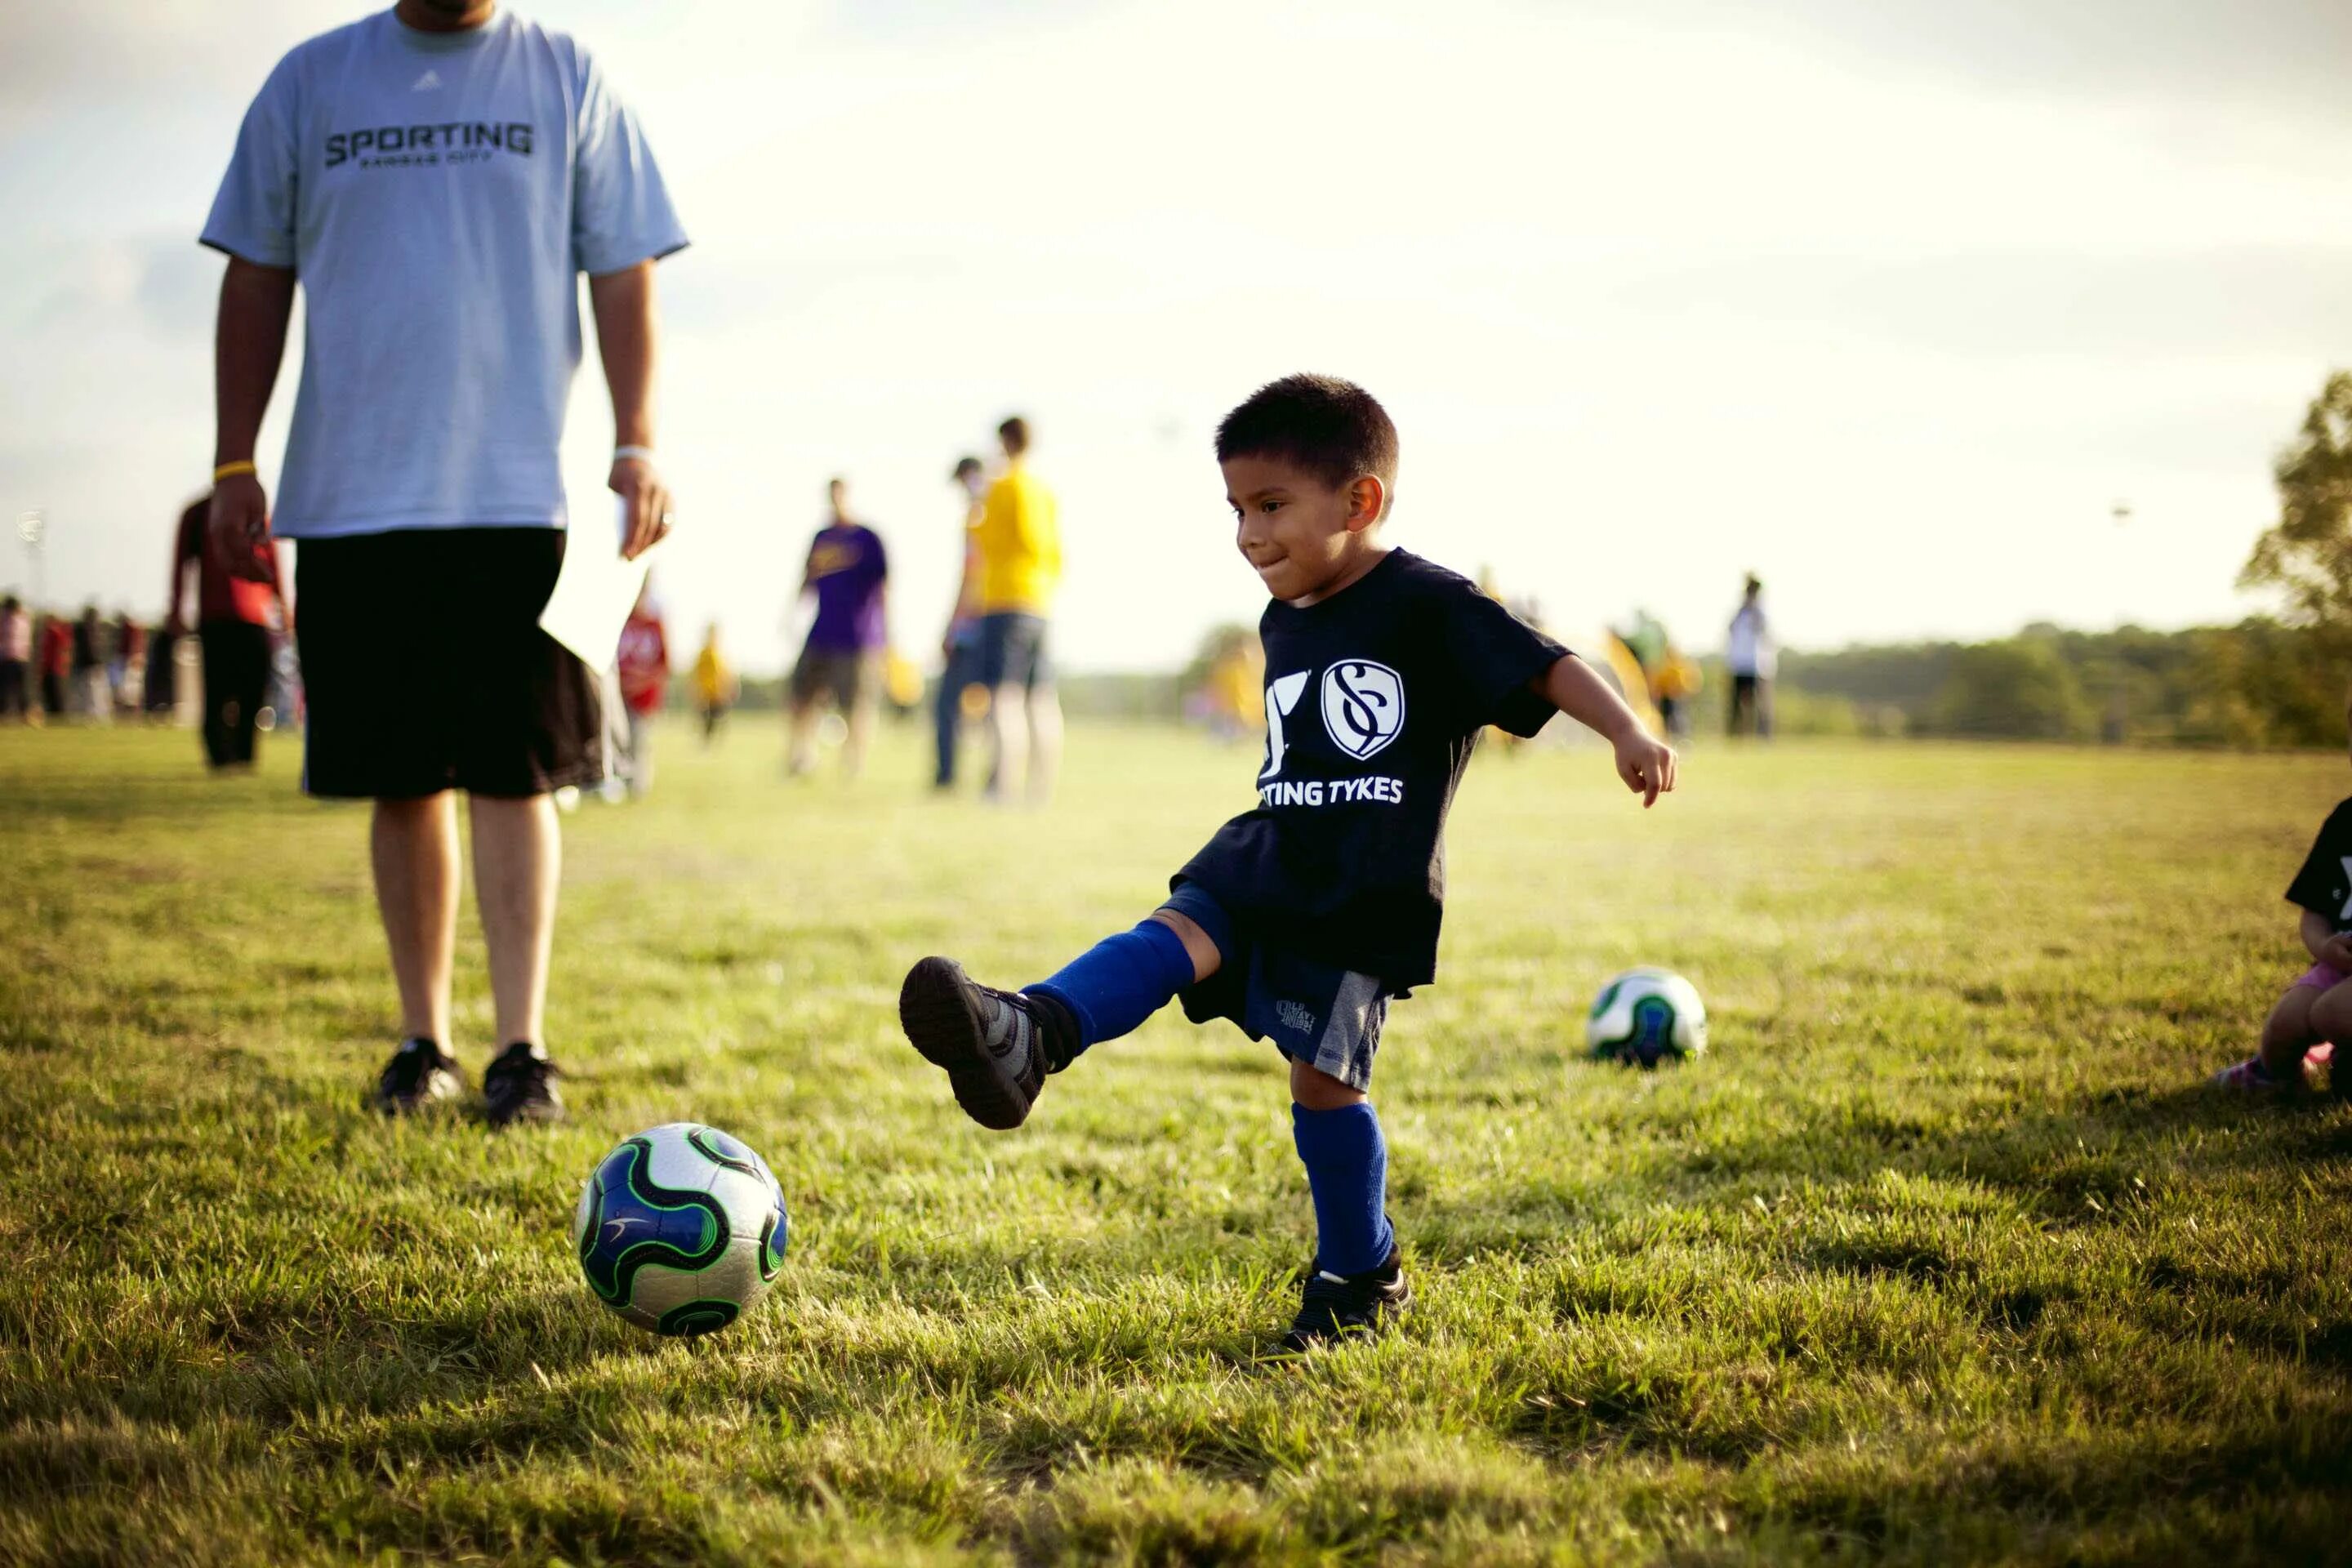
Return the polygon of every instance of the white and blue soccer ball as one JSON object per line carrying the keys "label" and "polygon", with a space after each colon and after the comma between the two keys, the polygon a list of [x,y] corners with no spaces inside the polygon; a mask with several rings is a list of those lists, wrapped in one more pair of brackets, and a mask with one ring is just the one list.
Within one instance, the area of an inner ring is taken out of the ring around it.
{"label": "white and blue soccer ball", "polygon": [[1596,996],[1588,1016],[1587,1039],[1591,1058],[1654,1069],[1664,1061],[1689,1059],[1703,1054],[1707,1045],[1707,1023],[1704,1005],[1696,988],[1683,976],[1661,968],[1644,966],[1627,971],[1609,982]]}
{"label": "white and blue soccer ball", "polygon": [[764,1297],[780,1274],[787,1241],[787,1220],[781,1185],[761,1155],[730,1134],[698,1123],[680,1122],[659,1125],[624,1140],[598,1163],[581,1196],[572,1227],[575,1250],[587,1286],[604,1305],[638,1326],[664,1335],[694,1336],[726,1327]]}

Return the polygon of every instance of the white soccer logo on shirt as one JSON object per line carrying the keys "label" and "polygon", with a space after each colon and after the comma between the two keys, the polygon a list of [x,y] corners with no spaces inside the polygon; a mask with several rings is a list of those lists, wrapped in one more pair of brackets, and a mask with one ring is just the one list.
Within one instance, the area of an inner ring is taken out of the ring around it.
{"label": "white soccer logo on shirt", "polygon": [[1326,730],[1336,746],[1360,762],[1368,759],[1391,744],[1402,731],[1405,707],[1402,679],[1393,668],[1372,660],[1335,661],[1326,671],[1322,684],[1321,702]]}
{"label": "white soccer logo on shirt", "polygon": [[1311,671],[1300,671],[1280,677],[1267,685],[1265,705],[1268,740],[1267,761],[1259,776],[1262,781],[1280,776],[1287,747],[1284,721],[1296,707],[1311,675]]}

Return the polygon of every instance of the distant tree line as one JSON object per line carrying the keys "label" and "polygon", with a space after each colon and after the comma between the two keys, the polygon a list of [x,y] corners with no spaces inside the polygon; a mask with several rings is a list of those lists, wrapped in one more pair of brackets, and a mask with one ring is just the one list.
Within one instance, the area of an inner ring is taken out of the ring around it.
{"label": "distant tree line", "polygon": [[2256,617],[2231,626],[2160,633],[2131,628],[2095,635],[2037,625],[2009,639],[1969,645],[1941,643],[1784,655],[1780,671],[1784,690],[1800,700],[1783,705],[1784,727],[1794,730],[2247,747],[2343,745],[2347,680],[2352,680],[2352,372],[2332,374],[2273,467],[2281,506],[2278,521],[2260,537],[2239,579],[2241,586],[2274,590],[2284,602],[2283,618]]}
{"label": "distant tree line", "polygon": [[2010,638],[1974,644],[1943,642],[1783,654],[1780,666],[1782,728],[1791,733],[1934,736],[2237,747],[2336,746],[2344,743],[2347,668],[2326,637],[2260,616],[2234,626],[2159,633],[2133,627],[2092,634],[2036,625]]}

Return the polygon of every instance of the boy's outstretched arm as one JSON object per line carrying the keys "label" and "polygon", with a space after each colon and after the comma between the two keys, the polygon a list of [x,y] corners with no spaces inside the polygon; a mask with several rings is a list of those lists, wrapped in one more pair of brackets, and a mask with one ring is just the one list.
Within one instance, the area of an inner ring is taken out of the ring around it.
{"label": "boy's outstretched arm", "polygon": [[1675,751],[1652,735],[1622,697],[1584,661],[1571,655],[1560,658],[1531,686],[1562,713],[1599,733],[1612,744],[1617,771],[1631,791],[1643,795],[1645,809],[1654,804],[1658,796],[1675,788],[1676,761]]}

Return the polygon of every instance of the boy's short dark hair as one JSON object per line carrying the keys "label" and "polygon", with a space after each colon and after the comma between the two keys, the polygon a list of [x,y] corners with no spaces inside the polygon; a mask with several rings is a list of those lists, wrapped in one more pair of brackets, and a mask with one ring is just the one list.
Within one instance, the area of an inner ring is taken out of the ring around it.
{"label": "boy's short dark hair", "polygon": [[975,456],[967,455],[958,459],[951,471],[950,478],[960,480],[969,474],[981,471],[983,466],[980,458]]}
{"label": "boy's short dark hair", "polygon": [[1030,433],[1024,418],[1015,416],[1007,418],[999,425],[998,433],[1007,451],[1014,456],[1025,452],[1030,444]]}
{"label": "boy's short dark hair", "polygon": [[1293,464],[1335,489],[1368,474],[1380,479],[1385,490],[1393,492],[1400,444],[1394,424],[1377,400],[1359,385],[1340,378],[1302,373],[1264,385],[1225,416],[1217,428],[1215,448],[1220,463],[1240,456],[1273,458]]}

